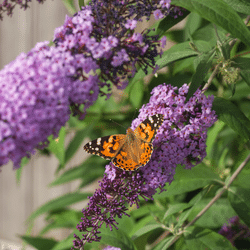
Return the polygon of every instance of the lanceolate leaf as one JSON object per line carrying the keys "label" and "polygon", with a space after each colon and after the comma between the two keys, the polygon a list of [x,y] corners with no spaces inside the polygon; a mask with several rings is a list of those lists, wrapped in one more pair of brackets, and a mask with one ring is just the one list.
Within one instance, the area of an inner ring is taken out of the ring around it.
{"label": "lanceolate leaf", "polygon": [[230,187],[228,195],[230,203],[241,219],[250,227],[250,190],[238,187]]}
{"label": "lanceolate leaf", "polygon": [[[168,64],[175,61],[189,57],[198,55],[198,52],[195,51],[191,48],[190,43],[191,42],[186,42],[179,44],[175,45],[163,53],[163,57],[158,60],[157,60],[156,64],[160,66],[160,68],[162,68],[166,66]],[[195,45],[200,52],[206,52],[210,50],[211,48],[209,44],[207,42],[203,41],[199,40],[201,41],[195,41]]]}
{"label": "lanceolate leaf", "polygon": [[223,121],[244,139],[250,140],[250,122],[248,118],[242,113],[240,109],[231,102],[228,100],[221,98],[216,97],[218,98],[215,98],[213,104],[213,108],[218,116],[219,119]]}
{"label": "lanceolate leaf", "polygon": [[250,45],[250,33],[249,31],[240,17],[235,11],[235,10],[223,1],[221,0],[174,0],[170,3],[184,8],[185,8],[192,12],[196,12],[197,13],[204,18],[220,26],[226,30],[234,36],[242,40],[243,43]]}
{"label": "lanceolate leaf", "polygon": [[196,69],[196,71],[192,78],[191,84],[189,90],[186,101],[187,100],[188,101],[189,99],[202,84],[204,79],[206,76],[212,64],[212,61],[215,55],[215,53],[213,52],[209,52],[211,53],[201,55],[199,59],[199,63]]}

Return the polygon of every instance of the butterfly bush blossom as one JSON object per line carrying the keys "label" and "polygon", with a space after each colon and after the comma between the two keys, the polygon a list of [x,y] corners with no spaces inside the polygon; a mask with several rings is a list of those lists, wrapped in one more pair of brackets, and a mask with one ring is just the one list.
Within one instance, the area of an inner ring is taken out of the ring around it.
{"label": "butterfly bush blossom", "polygon": [[[3,0],[2,4],[0,4],[0,20],[3,20],[3,15],[2,15],[5,11],[7,14],[7,15],[11,17],[13,13],[14,8],[18,5],[20,6],[20,9],[24,9],[25,10],[29,7],[28,4],[32,0]],[[42,3],[46,1],[44,0],[37,0],[38,3]]]}
{"label": "butterfly bush blossom", "polygon": [[76,227],[81,232],[85,232],[82,239],[75,234],[74,247],[81,250],[86,242],[98,241],[101,239],[99,230],[103,223],[112,230],[113,227],[117,228],[116,217],[120,218],[124,215],[130,216],[125,212],[127,211],[126,204],[130,206],[136,204],[139,208],[139,197],[143,197],[146,200],[151,199],[157,188],[163,191],[166,183],[170,184],[173,180],[177,164],[183,165],[188,169],[200,163],[206,155],[206,146],[207,128],[213,125],[217,118],[212,108],[213,96],[207,97],[199,90],[186,102],[188,87],[186,83],[179,89],[170,85],[163,84],[154,88],[151,93],[151,97],[148,104],[144,105],[140,111],[139,117],[132,122],[131,128],[134,129],[149,116],[160,114],[164,114],[164,122],[160,127],[153,143],[154,149],[151,159],[145,166],[134,172],[127,172],[115,167],[112,163],[106,166],[105,174],[100,184],[100,188],[96,190],[93,196],[91,197],[87,208],[82,210],[83,215],[82,220]]}
{"label": "butterfly bush blossom", "polygon": [[249,240],[248,245],[250,245],[250,231],[248,227],[240,222],[240,220],[238,216],[235,216],[229,219],[227,224],[224,224],[218,233],[224,236],[231,242],[234,247],[235,245],[235,241],[238,240],[242,240],[247,239]]}
{"label": "butterfly bush blossom", "polygon": [[[127,1],[103,1],[93,0],[90,5],[85,7],[72,17],[67,17],[63,25],[55,30],[54,41],[55,46],[49,46],[49,42],[38,43],[30,52],[22,54],[0,71],[0,167],[10,160],[14,162],[14,168],[19,168],[21,160],[24,156],[29,157],[35,148],[43,148],[48,145],[47,137],[52,134],[56,137],[60,129],[67,121],[71,112],[75,115],[79,115],[79,119],[83,119],[86,113],[86,109],[92,105],[100,94],[110,97],[111,83],[120,88],[126,87],[129,78],[136,72],[135,63],[141,65],[146,74],[147,68],[155,66],[155,58],[159,53],[156,48],[160,45],[157,36],[149,36],[147,31],[138,34],[134,30],[138,22],[143,16],[148,17],[159,8],[163,16],[170,14],[175,15],[181,12],[178,8],[169,6],[170,0],[137,2]],[[162,45],[167,41],[163,38]],[[99,72],[96,74],[97,68]]]}

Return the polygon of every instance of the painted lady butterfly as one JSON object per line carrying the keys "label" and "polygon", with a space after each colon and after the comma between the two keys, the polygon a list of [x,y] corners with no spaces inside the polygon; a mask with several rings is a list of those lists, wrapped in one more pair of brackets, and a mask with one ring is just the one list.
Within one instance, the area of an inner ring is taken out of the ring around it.
{"label": "painted lady butterfly", "polygon": [[131,170],[133,171],[140,167],[144,166],[150,159],[153,151],[153,147],[152,143],[159,128],[162,125],[164,116],[161,114],[157,114],[149,117],[140,124],[134,131],[130,128],[127,129],[127,134],[119,134],[108,136],[102,137],[94,140],[88,143],[84,146],[84,150],[89,153],[101,156],[105,159],[111,160],[113,164],[117,167],[127,171]]}

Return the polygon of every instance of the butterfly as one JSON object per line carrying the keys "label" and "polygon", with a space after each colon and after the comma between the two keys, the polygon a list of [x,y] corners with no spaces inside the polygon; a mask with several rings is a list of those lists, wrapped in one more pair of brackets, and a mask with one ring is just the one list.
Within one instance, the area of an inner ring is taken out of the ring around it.
{"label": "butterfly", "polygon": [[165,117],[161,114],[156,114],[145,119],[134,131],[129,127],[126,134],[117,134],[98,138],[88,143],[84,146],[84,150],[89,153],[100,156],[105,159],[110,160],[117,167],[124,170],[129,171],[129,170],[133,171],[140,167],[144,166],[150,159],[153,151],[153,147],[152,143],[160,126],[161,126]]}

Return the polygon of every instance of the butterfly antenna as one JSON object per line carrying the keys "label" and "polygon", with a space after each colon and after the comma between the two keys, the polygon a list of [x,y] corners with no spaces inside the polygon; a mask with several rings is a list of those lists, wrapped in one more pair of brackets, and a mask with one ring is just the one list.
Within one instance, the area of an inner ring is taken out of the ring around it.
{"label": "butterfly antenna", "polygon": [[108,119],[111,121],[115,123],[121,127],[125,128],[126,129],[124,126],[117,122],[112,119]]}
{"label": "butterfly antenna", "polygon": [[134,120],[136,115],[136,112],[138,112],[138,108],[135,108],[134,114],[133,115],[133,119],[131,120]]}
{"label": "butterfly antenna", "polygon": [[[115,121],[111,119],[108,119],[111,121],[115,123],[121,127],[125,128],[126,129],[128,129],[123,126]],[[138,112],[138,108],[135,108],[134,114],[133,115],[133,119],[131,120],[134,120],[136,116],[136,112]]]}

